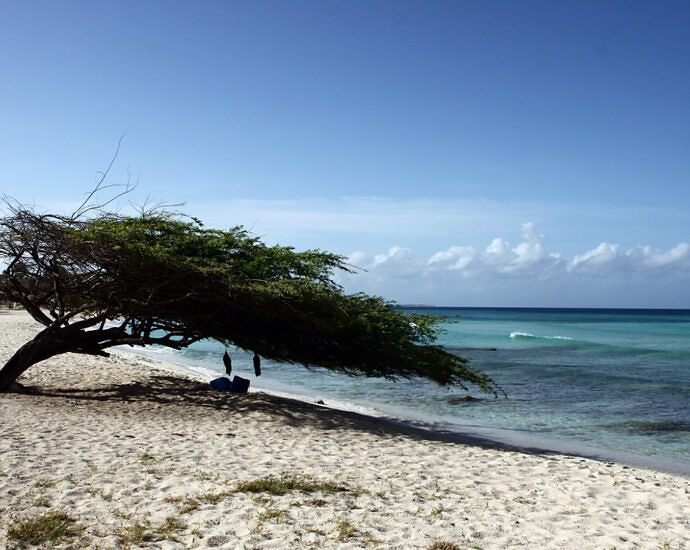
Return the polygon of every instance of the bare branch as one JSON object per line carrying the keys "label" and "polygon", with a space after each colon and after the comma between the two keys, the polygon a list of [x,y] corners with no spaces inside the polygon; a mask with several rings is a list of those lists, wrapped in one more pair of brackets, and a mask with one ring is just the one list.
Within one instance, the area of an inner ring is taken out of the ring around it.
{"label": "bare branch", "polygon": [[[119,154],[120,148],[125,135],[123,134],[119,139],[115,152],[104,171],[99,171],[96,185],[87,195],[85,199],[77,209],[70,215],[70,220],[75,221],[92,211],[101,211],[107,206],[123,196],[132,192],[138,186],[138,181],[132,183],[130,175],[126,184],[105,184],[105,181],[113,166]],[[99,203],[91,203],[97,194],[105,189],[122,188],[124,189],[111,197]]]}
{"label": "bare branch", "polygon": [[140,204],[130,201],[130,205],[137,212],[139,217],[144,218],[149,218],[162,215],[169,217],[186,217],[183,213],[171,209],[184,206],[185,203],[177,203],[153,202],[150,196],[147,196],[143,203]]}

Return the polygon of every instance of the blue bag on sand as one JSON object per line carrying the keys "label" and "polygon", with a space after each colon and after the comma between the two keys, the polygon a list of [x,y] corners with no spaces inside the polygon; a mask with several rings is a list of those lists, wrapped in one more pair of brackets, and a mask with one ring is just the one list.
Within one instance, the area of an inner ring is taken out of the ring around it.
{"label": "blue bag on sand", "polygon": [[234,376],[232,381],[232,385],[229,391],[236,393],[247,393],[250,384],[250,380],[242,378],[238,376]]}
{"label": "blue bag on sand", "polygon": [[229,378],[225,377],[221,377],[210,381],[210,385],[212,389],[223,391],[231,391],[232,384]]}

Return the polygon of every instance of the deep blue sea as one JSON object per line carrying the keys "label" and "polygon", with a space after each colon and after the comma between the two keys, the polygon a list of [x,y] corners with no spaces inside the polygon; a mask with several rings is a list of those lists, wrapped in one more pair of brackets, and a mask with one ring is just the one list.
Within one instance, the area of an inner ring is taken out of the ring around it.
{"label": "deep blue sea", "polygon": [[[446,388],[424,380],[394,382],[377,379],[353,378],[319,369],[308,370],[301,366],[264,362],[260,379],[254,376],[249,353],[231,349],[235,374],[250,378],[253,386],[313,401],[320,399],[329,404],[505,442],[626,462],[690,474],[690,310],[525,309],[509,308],[402,308],[443,317],[439,325],[444,331],[438,342],[452,352],[468,358],[472,366],[491,375],[508,396],[495,398],[471,389]],[[225,348],[216,343],[204,342],[177,354],[174,360],[196,369],[223,372],[221,356]],[[475,400],[461,399],[470,394]]]}

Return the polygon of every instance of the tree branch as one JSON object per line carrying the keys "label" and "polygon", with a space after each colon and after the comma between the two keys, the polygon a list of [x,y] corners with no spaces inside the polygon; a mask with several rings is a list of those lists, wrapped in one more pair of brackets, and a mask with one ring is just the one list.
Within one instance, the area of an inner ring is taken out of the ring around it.
{"label": "tree branch", "polygon": [[[106,168],[103,172],[99,172],[99,177],[95,187],[90,191],[85,199],[77,209],[70,216],[70,221],[75,221],[82,217],[90,211],[101,210],[119,198],[131,192],[137,187],[137,183],[132,184],[129,177],[126,184],[113,184],[105,185],[104,183],[114,164],[119,154],[122,142],[125,136],[123,134],[119,139],[115,152]],[[103,190],[113,188],[121,188],[124,187],[124,190],[118,193],[101,203],[90,204],[96,195]]]}

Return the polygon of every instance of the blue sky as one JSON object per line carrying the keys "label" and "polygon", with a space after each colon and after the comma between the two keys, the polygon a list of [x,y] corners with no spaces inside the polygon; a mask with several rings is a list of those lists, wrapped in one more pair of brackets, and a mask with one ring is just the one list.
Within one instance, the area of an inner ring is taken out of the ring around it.
{"label": "blue sky", "polygon": [[185,210],[217,228],[245,224],[268,242],[329,249],[347,255],[367,272],[340,278],[348,290],[374,292],[402,302],[487,306],[690,307],[690,5],[686,2],[69,2],[22,2],[4,2],[0,22],[0,152],[0,192],[45,209],[67,209],[79,202],[126,134],[109,182],[123,183],[130,173],[139,183],[135,198],[187,203]]}

